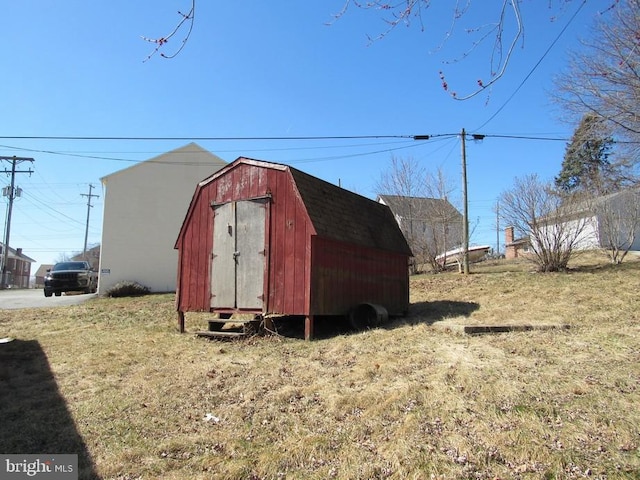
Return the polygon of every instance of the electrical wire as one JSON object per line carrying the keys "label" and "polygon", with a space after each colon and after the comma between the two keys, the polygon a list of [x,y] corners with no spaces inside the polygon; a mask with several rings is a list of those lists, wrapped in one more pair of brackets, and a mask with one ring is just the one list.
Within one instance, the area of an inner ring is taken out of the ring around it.
{"label": "electrical wire", "polygon": [[[91,155],[79,154],[49,150],[42,150],[3,145],[0,145],[0,148],[8,148],[35,153],[42,153],[54,155],[101,160],[129,162],[130,163],[155,163],[168,165],[195,166],[201,166],[201,163],[194,163],[178,161],[155,160],[151,159],[147,160],[139,160]],[[357,154],[331,156],[325,157],[316,157],[292,160],[288,163],[308,163],[312,162],[333,160],[379,154],[419,146],[415,141],[416,135],[394,135],[390,136],[381,136],[385,138],[401,138],[406,141],[394,142],[402,145],[398,147],[357,153]],[[432,134],[434,135],[423,136],[435,141],[452,137],[458,134]],[[289,137],[290,140],[297,140],[301,138],[312,139],[322,139],[333,140],[339,138],[359,138],[355,136],[349,137]],[[350,148],[359,147],[363,145],[354,145],[352,146],[341,146],[321,147],[324,148]],[[247,137],[245,140],[253,141],[257,137]],[[278,137],[269,137],[268,140],[278,140]],[[142,137],[137,137],[141,140],[147,140]],[[182,152],[187,155],[190,152]],[[280,150],[290,150],[288,149],[277,149]],[[310,149],[314,147],[304,147]]]}
{"label": "electrical wire", "polygon": [[412,139],[417,135],[349,135],[347,136],[293,136],[271,137],[129,137],[107,136],[0,136],[0,139],[25,140],[50,140],[97,141],[111,141],[115,140],[120,141],[268,141],[317,140],[346,140],[369,139]]}
{"label": "electrical wire", "polygon": [[80,224],[84,227],[85,223],[71,217],[55,209],[46,203],[40,200],[36,197],[27,192],[23,192],[26,198],[30,199],[32,201],[37,203],[41,206],[53,212],[58,215],[67,219],[74,223]]}
{"label": "electrical wire", "polygon": [[[394,135],[323,137],[316,136],[298,137],[233,137],[234,139],[253,141],[258,139],[269,140],[279,140],[283,139],[294,140],[325,140],[371,138],[396,138],[405,140],[397,143],[398,147],[361,152],[354,154],[304,158],[290,161],[290,163],[305,163],[352,158],[390,152],[423,145],[420,141],[425,140],[432,144],[437,141],[458,137],[460,133],[437,133],[425,135]],[[0,148],[4,148],[30,152],[89,159],[126,162],[131,163],[144,163],[172,164],[185,166],[202,164],[177,161],[155,160],[151,159],[142,160],[65,152],[51,150],[35,149],[5,145],[0,145]],[[568,141],[571,139],[564,137],[548,137],[528,135],[486,134],[466,134],[471,137],[475,136],[498,138],[543,141]],[[388,143],[376,144],[357,144],[359,145],[284,148],[274,149],[265,149],[261,151],[285,151],[306,149],[355,148],[364,146],[383,145]],[[51,138],[57,139],[66,138],[85,140],[95,137],[32,137],[40,139]],[[145,141],[150,137],[127,137],[131,139]],[[156,137],[160,139],[173,139],[181,137]],[[117,139],[117,137],[100,137],[100,139]],[[183,140],[193,140],[193,138],[182,137]]]}

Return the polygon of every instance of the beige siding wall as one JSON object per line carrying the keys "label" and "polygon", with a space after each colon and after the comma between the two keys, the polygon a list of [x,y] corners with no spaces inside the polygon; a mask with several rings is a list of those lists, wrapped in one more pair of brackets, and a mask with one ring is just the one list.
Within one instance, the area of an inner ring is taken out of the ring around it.
{"label": "beige siding wall", "polygon": [[177,251],[173,248],[189,204],[198,182],[209,176],[226,164],[221,159],[193,143],[181,148],[102,178],[104,206],[100,267],[99,294],[105,294],[110,287],[121,281],[135,281],[150,288],[153,292],[166,292],[175,291],[177,274]]}

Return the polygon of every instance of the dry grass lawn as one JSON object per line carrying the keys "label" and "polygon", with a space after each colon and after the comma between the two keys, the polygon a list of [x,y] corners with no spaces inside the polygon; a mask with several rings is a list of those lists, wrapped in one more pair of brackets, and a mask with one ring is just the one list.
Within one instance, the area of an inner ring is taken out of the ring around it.
{"label": "dry grass lawn", "polygon": [[[499,262],[474,267],[472,276],[450,273],[412,277],[410,315],[381,329],[357,333],[338,332],[310,342],[284,337],[255,337],[244,341],[220,342],[177,333],[173,295],[157,295],[131,299],[97,299],[80,306],[0,312],[0,337],[11,336],[17,341],[0,345],[0,453],[80,453],[83,478],[121,479],[437,479],[640,478],[640,260],[634,258],[615,268],[592,256],[566,274],[533,274],[527,265]],[[571,328],[473,336],[460,334],[459,325],[513,324],[569,324]],[[187,314],[187,328],[191,331],[204,327],[203,315]]]}

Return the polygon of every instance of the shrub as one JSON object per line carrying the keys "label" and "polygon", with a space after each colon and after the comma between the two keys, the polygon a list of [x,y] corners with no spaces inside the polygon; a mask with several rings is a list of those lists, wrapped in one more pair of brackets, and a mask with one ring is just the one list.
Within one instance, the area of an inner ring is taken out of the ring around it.
{"label": "shrub", "polygon": [[136,282],[130,281],[123,281],[118,283],[106,291],[107,296],[112,297],[118,297],[139,296],[148,294],[150,292],[149,288],[140,284]]}

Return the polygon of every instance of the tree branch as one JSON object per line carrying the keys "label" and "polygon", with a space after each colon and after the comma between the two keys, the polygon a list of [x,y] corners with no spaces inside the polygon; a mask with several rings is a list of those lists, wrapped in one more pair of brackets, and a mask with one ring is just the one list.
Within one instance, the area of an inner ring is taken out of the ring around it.
{"label": "tree branch", "polygon": [[[158,38],[150,38],[142,36],[142,39],[148,42],[156,45],[153,51],[148,55],[144,61],[145,62],[152,58],[155,54],[160,52],[160,56],[164,58],[171,59],[177,56],[183,49],[191,35],[193,28],[195,16],[195,0],[192,0],[189,12],[185,14],[179,11],[177,13],[182,17],[180,21],[168,35]],[[160,51],[168,42],[172,37],[176,35],[181,28],[188,21],[188,29],[185,36],[184,36],[178,49],[173,53],[168,55]]]}

